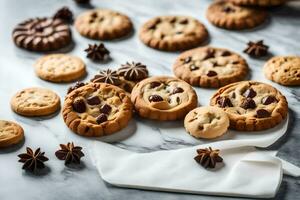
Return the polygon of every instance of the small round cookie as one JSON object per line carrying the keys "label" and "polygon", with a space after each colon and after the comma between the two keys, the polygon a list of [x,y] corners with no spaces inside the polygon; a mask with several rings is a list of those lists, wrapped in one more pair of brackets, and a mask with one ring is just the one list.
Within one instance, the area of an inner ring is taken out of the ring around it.
{"label": "small round cookie", "polygon": [[0,120],[0,148],[7,147],[11,146],[18,143],[22,141],[24,137],[24,133],[23,128],[19,125],[15,123],[10,121]]}
{"label": "small round cookie", "polygon": [[20,91],[16,94],[15,94],[11,100],[11,107],[13,111],[21,115],[26,116],[43,116],[52,114],[57,111],[60,107],[60,99],[58,95],[49,89],[34,87],[32,88],[27,88]]}
{"label": "small round cookie", "polygon": [[187,114],[184,120],[184,126],[187,132],[191,135],[197,138],[211,139],[214,138],[218,137],[224,134],[227,130],[229,126],[229,119],[225,111],[224,112],[221,108],[208,106],[206,107],[199,107],[194,109]]}
{"label": "small round cookie", "polygon": [[64,54],[49,54],[38,59],[34,66],[35,67],[35,71],[38,77],[45,80],[53,82],[70,82],[76,80],[77,80],[82,77],[86,74],[86,70],[85,65],[82,60],[78,57]]}
{"label": "small round cookie", "polygon": [[276,6],[284,4],[287,1],[285,0],[229,0],[233,3],[237,5],[244,6],[260,6],[265,7]]}
{"label": "small round cookie", "polygon": [[147,118],[156,120],[163,121],[175,120],[184,118],[187,113],[191,110],[197,107],[197,96],[194,90],[190,85],[183,81],[179,79],[171,77],[163,76],[157,76],[155,77],[147,78],[137,84],[133,89],[131,95],[131,100],[135,107],[136,112],[141,116]]}
{"label": "small round cookie", "polygon": [[267,78],[282,85],[291,86],[299,86],[300,84],[300,57],[298,56],[278,56],[271,58],[264,66],[264,73],[266,77]]}
{"label": "small round cookie", "polygon": [[157,49],[167,51],[174,51],[190,49],[200,45],[202,43],[208,38],[208,32],[204,25],[194,18],[186,16],[160,16],[152,19],[146,22],[142,27],[140,31],[139,36],[142,42],[148,46]]}
{"label": "small round cookie", "polygon": [[265,21],[267,17],[267,13],[264,11],[257,8],[244,7],[236,5],[232,3],[227,1],[221,0],[211,4],[208,9],[206,14],[209,21],[216,26],[222,28],[236,30],[253,28],[261,24]]}
{"label": "small round cookie", "polygon": [[98,137],[112,134],[126,127],[132,117],[132,111],[133,107],[129,97],[126,95],[125,91],[113,85],[102,83],[90,83],[72,91],[66,96],[62,112],[64,121],[69,128],[76,133],[83,136]]}
{"label": "small round cookie", "polygon": [[192,85],[196,86],[213,88],[217,88],[226,85],[230,83],[239,81],[243,80],[246,76],[248,72],[248,64],[242,57],[235,53],[226,49],[216,48],[208,46],[194,49],[184,52],[178,56],[173,66],[173,71],[175,76],[187,82]]}
{"label": "small round cookie", "polygon": [[83,36],[94,39],[105,40],[110,40],[126,36],[133,30],[133,26],[131,20],[125,15],[121,13],[112,10],[106,9],[97,9],[93,10],[87,11],[78,16],[75,21],[75,27],[79,33]]}
{"label": "small round cookie", "polygon": [[267,129],[274,127],[285,119],[287,115],[288,111],[288,104],[285,97],[276,89],[270,85],[264,83],[253,81],[242,81],[225,86],[221,88],[215,93],[211,99],[211,105],[219,107],[223,109],[227,113],[230,120],[230,128],[241,131],[259,131]]}
{"label": "small round cookie", "polygon": [[51,18],[36,18],[32,19],[29,19],[17,25],[14,29],[12,35],[14,41],[17,46],[24,48],[28,50],[37,51],[50,51],[59,49],[64,47],[71,43],[72,40],[71,33],[69,26],[65,22],[60,19],[56,18],[57,19]]}

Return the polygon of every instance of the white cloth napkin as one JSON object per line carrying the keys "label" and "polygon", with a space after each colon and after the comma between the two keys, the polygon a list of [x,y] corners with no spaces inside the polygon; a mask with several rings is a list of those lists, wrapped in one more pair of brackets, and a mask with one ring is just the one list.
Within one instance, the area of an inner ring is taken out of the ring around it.
{"label": "white cloth napkin", "polygon": [[[281,160],[275,157],[276,151],[257,151],[253,146],[258,146],[263,147],[271,145],[286,132],[288,120],[280,125],[275,132],[270,133],[268,137],[261,138],[257,140],[244,138],[243,140],[226,140],[180,149],[159,151],[147,153],[137,153],[122,149],[100,141],[94,141],[91,150],[91,157],[101,176],[105,181],[111,184],[122,187],[146,189],[153,190],[179,192],[203,194],[229,196],[234,196],[260,198],[267,198],[274,197],[280,185],[283,171],[282,166],[286,166],[285,171],[291,175],[300,176],[300,169],[286,162],[282,164]],[[210,170],[204,169],[193,159],[196,154],[196,149],[208,147],[209,146],[220,149],[224,162],[218,165],[216,169]]]}

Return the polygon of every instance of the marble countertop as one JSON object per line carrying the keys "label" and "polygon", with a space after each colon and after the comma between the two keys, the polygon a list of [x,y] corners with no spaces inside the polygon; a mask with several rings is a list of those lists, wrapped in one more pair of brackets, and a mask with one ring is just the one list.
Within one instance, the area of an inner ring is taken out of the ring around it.
{"label": "marble countertop", "polygon": [[[88,151],[89,145],[93,139],[85,138],[72,133],[65,125],[60,113],[50,117],[40,118],[26,118],[15,114],[11,111],[9,103],[11,96],[22,88],[37,86],[49,88],[57,92],[62,100],[70,84],[55,84],[41,80],[34,75],[33,64],[42,54],[25,51],[15,47],[11,39],[11,31],[17,23],[27,18],[38,16],[50,16],[59,8],[66,5],[77,15],[89,8],[79,7],[71,0],[51,0],[46,1],[36,0],[2,0],[0,4],[2,10],[0,14],[1,23],[0,30],[1,34],[0,41],[0,119],[4,119],[16,121],[24,127],[26,137],[24,143],[16,147],[0,151],[0,200],[14,200],[25,199],[38,200],[42,199],[51,200],[83,199],[87,200],[104,199],[129,199],[133,200],[146,199],[174,200],[195,199],[238,199],[236,198],[192,195],[118,188],[104,182],[91,162]],[[202,21],[208,28],[210,35],[210,45],[232,49],[237,52],[241,52],[249,40],[257,40],[264,39],[265,43],[270,46],[271,55],[279,55],[300,54],[300,2],[294,1],[283,7],[270,9],[270,17],[268,22],[254,30],[237,32],[219,29],[211,25],[205,18],[205,11],[211,0],[191,0],[187,1],[175,0],[155,0],[151,1],[143,0],[92,0],[93,6],[114,9],[126,13],[133,21],[136,30],[129,38],[104,43],[111,52],[112,61],[104,64],[94,63],[86,59],[84,51],[88,44],[96,42],[82,37],[73,29],[74,46],[70,49],[68,53],[79,56],[87,63],[88,75],[84,80],[89,80],[98,70],[108,68],[116,68],[127,61],[141,61],[147,65],[151,75],[172,74],[171,67],[178,53],[168,53],[151,49],[143,45],[139,40],[137,36],[138,29],[146,20],[158,15],[173,14],[190,15]],[[135,118],[126,129],[113,139],[117,145],[136,151],[154,151],[160,149],[171,149],[194,145],[200,142],[192,138],[186,139],[172,136],[172,130],[183,125],[179,123],[156,123],[146,120]],[[279,150],[280,157],[300,167],[300,150],[300,87],[284,87],[266,80],[262,73],[262,67],[267,58],[263,59],[253,59],[241,53],[248,60],[251,70],[249,79],[262,81],[272,84],[286,95],[289,104],[291,120],[287,135],[269,148]],[[25,150],[26,145],[34,148],[41,147],[50,160],[46,163],[48,168],[37,176],[32,175],[21,170],[21,164],[17,162],[17,155]],[[65,167],[62,162],[57,159],[54,154],[59,144],[73,141],[77,144],[83,146],[85,154],[82,165],[74,168]],[[277,196],[273,199],[283,200],[300,198],[300,179],[285,176]],[[209,98],[216,90],[196,88],[200,105],[208,105]],[[107,142],[112,138],[105,138]]]}

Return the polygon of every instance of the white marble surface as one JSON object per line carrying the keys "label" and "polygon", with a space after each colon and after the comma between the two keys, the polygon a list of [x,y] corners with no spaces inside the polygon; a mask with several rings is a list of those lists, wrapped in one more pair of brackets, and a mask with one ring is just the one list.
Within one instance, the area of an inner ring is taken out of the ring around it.
{"label": "white marble surface", "polygon": [[[167,193],[117,188],[103,182],[90,160],[88,153],[89,144],[93,139],[85,138],[75,135],[66,127],[60,114],[45,118],[27,118],[16,115],[10,109],[9,102],[12,95],[22,88],[36,86],[51,88],[59,94],[62,100],[70,84],[54,84],[41,80],[35,76],[32,65],[42,54],[29,52],[16,48],[11,39],[11,31],[17,23],[29,17],[42,16],[50,16],[59,8],[67,4],[76,15],[89,8],[78,7],[72,0],[50,0],[46,1],[36,0],[2,0],[0,4],[1,9],[0,16],[1,21],[0,34],[0,118],[17,121],[24,127],[26,138],[23,144],[15,148],[0,151],[0,200],[34,199],[84,199],[88,200],[97,199],[164,199],[168,200],[183,199],[224,199],[219,197]],[[205,9],[210,4],[210,0],[191,0],[187,1],[175,0],[155,0],[151,1],[143,0],[108,0],[104,1],[92,0],[93,5],[97,7],[111,8],[124,12],[132,18],[135,28],[134,34],[126,39],[104,43],[111,52],[112,61],[105,64],[93,63],[86,59],[83,51],[89,43],[96,42],[82,37],[73,29],[74,47],[68,53],[79,56],[86,62],[89,75],[83,80],[88,81],[99,69],[114,68],[127,61],[141,61],[147,65],[151,75],[172,74],[171,67],[178,53],[169,53],[157,51],[144,46],[138,39],[137,30],[146,20],[157,15],[168,14],[178,14],[194,16],[206,25],[210,34],[210,45],[232,49],[237,52],[241,52],[249,40],[255,40],[264,39],[269,46],[272,54],[277,55],[300,54],[300,2],[295,1],[281,8],[274,8],[270,10],[271,17],[269,21],[255,30],[238,32],[222,30],[214,27],[205,19]],[[137,151],[153,151],[159,149],[172,149],[197,144],[201,142],[183,134],[174,134],[174,130],[182,126],[182,122],[164,123],[156,123],[136,117],[125,130],[118,134],[119,146]],[[288,134],[270,149],[279,149],[279,156],[299,166],[300,114],[300,87],[285,87],[272,83],[286,95],[289,103],[291,120]],[[40,147],[51,160],[45,164],[49,167],[38,176],[34,176],[21,170],[21,164],[17,162],[17,155],[25,150],[26,145],[35,148]],[[65,143],[72,140],[77,144],[83,146],[86,155],[81,166],[74,168],[65,167],[62,162],[57,160],[54,153],[60,143]],[[276,199],[297,199],[300,194],[300,179],[285,177]],[[247,60],[251,68],[250,79],[257,80],[270,83],[263,75],[261,69],[265,59],[252,59],[242,53]],[[216,90],[197,88],[200,105],[207,105],[210,97]],[[104,138],[109,142],[113,138]]]}

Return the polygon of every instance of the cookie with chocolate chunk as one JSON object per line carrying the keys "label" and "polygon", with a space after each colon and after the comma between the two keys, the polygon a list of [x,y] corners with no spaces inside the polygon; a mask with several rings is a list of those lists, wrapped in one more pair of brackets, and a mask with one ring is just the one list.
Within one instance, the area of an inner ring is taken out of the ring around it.
{"label": "cookie with chocolate chunk", "polygon": [[131,100],[135,107],[136,112],[141,116],[146,118],[153,119],[161,121],[167,121],[180,119],[184,118],[187,113],[191,110],[197,107],[197,96],[193,88],[187,83],[179,79],[171,77],[163,76],[157,76],[155,77],[147,78],[136,84],[132,91],[131,96]]}
{"label": "cookie with chocolate chunk", "polygon": [[129,34],[133,30],[133,26],[131,20],[125,15],[119,12],[107,9],[97,9],[93,10],[90,10],[83,13],[78,16],[75,21],[75,27],[78,32],[83,36],[94,39],[105,40],[110,40],[120,38],[125,36]]}
{"label": "cookie with chocolate chunk", "polygon": [[208,46],[198,48],[184,52],[178,56],[173,66],[173,71],[175,76],[187,82],[192,85],[196,86],[213,88],[217,88],[226,85],[230,83],[239,81],[243,80],[246,76],[248,72],[248,65],[246,61],[239,55],[233,52],[226,49],[218,48]]}
{"label": "cookie with chocolate chunk", "polygon": [[237,5],[244,6],[261,6],[263,7],[278,6],[283,4],[287,1],[285,0],[231,0],[229,1]]}
{"label": "cookie with chocolate chunk", "polygon": [[72,91],[66,96],[62,112],[64,121],[69,128],[76,133],[83,136],[94,137],[98,137],[112,134],[126,127],[128,124],[132,116],[132,109],[133,107],[129,97],[126,95],[125,91],[113,85],[104,83],[89,83]]}
{"label": "cookie with chocolate chunk", "polygon": [[211,105],[222,108],[228,115],[230,120],[230,128],[241,131],[259,131],[267,129],[274,127],[285,119],[287,115],[288,111],[288,104],[284,95],[279,91],[275,88],[270,85],[264,83],[253,81],[242,81],[225,86],[221,88],[215,93],[211,99]]}
{"label": "cookie with chocolate chunk", "polygon": [[37,51],[47,51],[56,50],[64,47],[71,43],[72,39],[71,34],[69,27],[65,22],[60,19],[56,18],[36,18],[32,19],[29,19],[17,25],[14,29],[12,35],[14,41],[17,46],[24,48],[28,50]]}
{"label": "cookie with chocolate chunk", "polygon": [[210,139],[218,137],[224,134],[227,130],[229,126],[229,119],[225,111],[224,111],[220,108],[208,106],[204,107],[199,107],[194,109],[187,114],[184,120],[184,126],[187,132],[191,135],[197,138],[201,138]]}
{"label": "cookie with chocolate chunk", "polygon": [[157,49],[167,51],[174,51],[190,49],[200,45],[208,38],[208,32],[204,25],[194,18],[186,16],[158,16],[148,21],[144,24],[140,30],[139,36],[142,42],[148,46]]}
{"label": "cookie with chocolate chunk", "polygon": [[253,28],[261,24],[265,21],[267,17],[267,13],[264,11],[258,8],[244,7],[236,5],[228,1],[220,0],[222,1],[217,1],[213,3],[208,7],[206,15],[209,21],[216,26],[222,28],[236,30]]}
{"label": "cookie with chocolate chunk", "polygon": [[264,73],[266,77],[267,78],[282,85],[291,86],[299,86],[300,84],[300,57],[298,56],[278,56],[271,58],[264,66]]}

